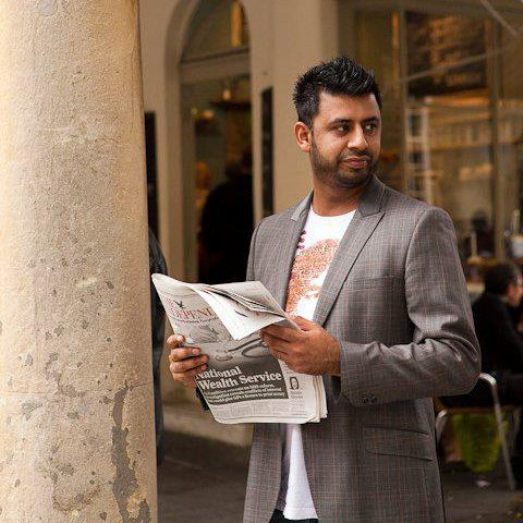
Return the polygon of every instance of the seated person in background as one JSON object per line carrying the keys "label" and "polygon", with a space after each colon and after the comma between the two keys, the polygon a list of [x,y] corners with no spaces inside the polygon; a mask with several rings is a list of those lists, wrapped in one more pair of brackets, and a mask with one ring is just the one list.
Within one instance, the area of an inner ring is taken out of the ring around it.
{"label": "seated person in background", "polygon": [[514,326],[520,335],[523,335],[523,298],[519,305],[515,307],[510,305],[508,307],[512,322]]}
{"label": "seated person in background", "polygon": [[493,374],[499,382],[501,391],[509,387],[510,376],[514,373],[523,373],[523,339],[517,331],[509,307],[518,308],[523,294],[523,283],[521,271],[514,263],[500,263],[488,271],[485,277],[485,291],[472,306],[476,331],[482,352],[482,371]]}
{"label": "seated person in background", "polygon": [[[482,352],[482,371],[492,375],[497,379],[501,404],[523,405],[523,339],[517,330],[517,324],[510,312],[510,308],[517,308],[520,304],[523,294],[523,280],[520,268],[512,263],[508,262],[498,264],[488,271],[485,277],[485,291],[476,301],[472,307],[476,332]],[[451,406],[476,405],[492,405],[491,396],[484,382],[479,382],[471,394],[466,397],[446,398],[445,402]],[[513,465],[514,473],[520,489],[523,485],[523,426],[520,426],[514,451]]]}

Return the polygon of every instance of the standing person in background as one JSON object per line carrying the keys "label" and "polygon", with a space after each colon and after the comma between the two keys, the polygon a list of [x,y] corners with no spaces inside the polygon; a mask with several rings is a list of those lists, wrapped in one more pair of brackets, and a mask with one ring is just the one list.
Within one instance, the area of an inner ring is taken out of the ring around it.
{"label": "standing person in background", "polygon": [[[310,158],[313,192],[297,206],[262,221],[253,233],[246,279],[261,281],[289,312],[295,315],[301,331],[272,325],[260,333],[274,356],[299,373],[324,376],[329,415],[318,423],[299,425],[255,424],[244,514],[244,523],[312,522],[331,523],[443,523],[444,514],[435,441],[433,397],[470,392],[479,375],[479,352],[452,223],[446,212],[393,191],[377,179],[381,132],[381,97],[375,78],[353,60],[343,57],[313,67],[297,80],[293,96],[299,120],[293,127],[297,145]],[[172,378],[194,388],[196,375],[206,368],[208,358],[180,345],[184,340],[175,335],[169,339]]]}
{"label": "standing person in background", "polygon": [[225,173],[228,180],[211,191],[203,209],[201,220],[200,239],[201,248],[200,273],[199,281],[207,283],[224,283],[244,280],[249,250],[250,240],[254,226],[253,219],[252,186],[252,161],[250,149],[242,155],[241,162],[228,164]]}
{"label": "standing person in background", "polygon": [[[157,456],[157,464],[161,464],[163,457],[163,416],[160,381],[160,362],[163,350],[164,340],[165,313],[158,295],[151,279],[150,280],[151,314],[152,343],[153,357],[153,374],[156,442]],[[158,242],[152,230],[149,227],[149,268],[150,276],[155,273],[168,274],[166,263]]]}
{"label": "standing person in background", "polygon": [[196,181],[195,186],[195,202],[197,223],[199,223],[201,219],[201,215],[206,202],[211,190],[212,182],[212,176],[208,166],[204,161],[197,161],[195,167],[195,177]]}

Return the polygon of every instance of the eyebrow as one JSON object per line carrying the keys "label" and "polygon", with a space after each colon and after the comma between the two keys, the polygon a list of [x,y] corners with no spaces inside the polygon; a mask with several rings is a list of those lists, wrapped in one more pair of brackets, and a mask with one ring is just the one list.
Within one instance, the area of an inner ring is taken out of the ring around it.
{"label": "eyebrow", "polygon": [[[337,118],[329,123],[330,126],[334,126],[342,124],[347,124],[352,123],[355,121],[354,120],[343,118]],[[375,116],[373,116],[362,120],[362,123],[378,122],[380,121],[379,117]]]}

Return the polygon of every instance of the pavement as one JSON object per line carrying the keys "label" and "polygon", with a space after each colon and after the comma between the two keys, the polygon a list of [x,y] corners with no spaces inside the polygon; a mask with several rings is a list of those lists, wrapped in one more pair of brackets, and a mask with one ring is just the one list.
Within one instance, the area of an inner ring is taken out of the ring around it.
{"label": "pavement", "polygon": [[158,470],[159,523],[242,523],[243,503],[246,482],[249,453],[248,449],[207,439],[197,438],[178,433],[164,432],[165,456]]}
{"label": "pavement", "polygon": [[[248,449],[202,438],[194,437],[170,431],[165,433],[165,458],[158,471],[159,507],[159,523],[241,523],[248,462]],[[448,523],[523,523],[523,491],[510,492],[500,464],[484,479],[491,484],[481,488],[476,485],[477,478],[460,463],[442,467],[442,480]]]}

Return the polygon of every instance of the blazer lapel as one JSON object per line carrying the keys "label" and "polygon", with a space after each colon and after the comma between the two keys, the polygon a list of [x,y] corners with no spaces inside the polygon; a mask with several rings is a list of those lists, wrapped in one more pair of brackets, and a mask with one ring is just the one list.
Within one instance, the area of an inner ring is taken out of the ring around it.
{"label": "blazer lapel", "polygon": [[383,216],[382,203],[385,187],[377,178],[373,177],[361,199],[357,210],[339,245],[331,264],[321,289],[313,320],[321,325],[325,323],[342,286],[362,249],[372,234]]}
{"label": "blazer lapel", "polygon": [[274,265],[276,276],[273,289],[269,289],[282,308],[285,309],[289,278],[299,239],[303,230],[312,198],[311,192],[296,208],[290,219],[291,222],[289,227],[284,229],[279,237],[278,244],[275,250]]}

